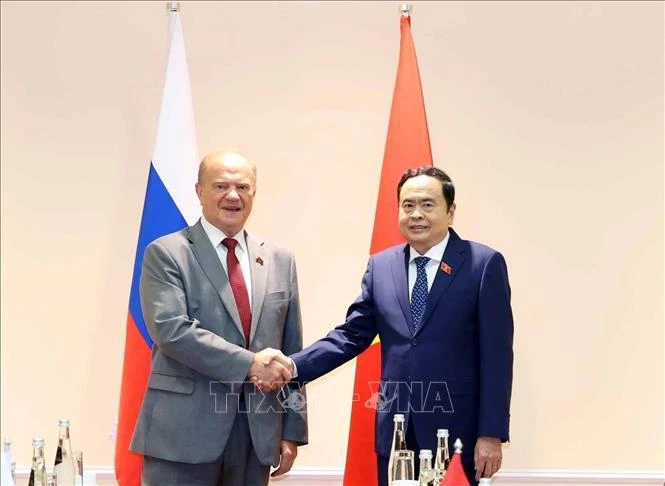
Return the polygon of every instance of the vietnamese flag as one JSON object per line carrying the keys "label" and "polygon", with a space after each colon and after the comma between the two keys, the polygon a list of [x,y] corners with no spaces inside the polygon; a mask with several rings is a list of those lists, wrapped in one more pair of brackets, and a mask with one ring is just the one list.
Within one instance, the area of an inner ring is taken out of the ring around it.
{"label": "vietnamese flag", "polygon": [[455,452],[442,482],[442,486],[471,486],[466,476],[462,463],[462,445],[458,438],[455,444]]}
{"label": "vietnamese flag", "polygon": [[[411,17],[403,14],[400,20],[401,35],[399,61],[384,155],[370,253],[373,254],[404,241],[398,227],[398,204],[396,190],[398,182],[403,172],[409,168],[432,164],[431,150],[424,103],[415,49],[411,32]],[[352,409],[344,479],[344,486],[374,486],[378,484],[374,438],[376,408],[370,408],[372,391],[369,385],[380,381],[381,345],[378,339],[357,358]]]}

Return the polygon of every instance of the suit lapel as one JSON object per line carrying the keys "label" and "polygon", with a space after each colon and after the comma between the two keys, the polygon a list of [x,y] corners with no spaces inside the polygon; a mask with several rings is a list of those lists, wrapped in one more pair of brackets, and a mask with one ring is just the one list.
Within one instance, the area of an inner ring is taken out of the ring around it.
{"label": "suit lapel", "polygon": [[413,328],[408,291],[408,275],[407,271],[409,246],[406,245],[396,251],[392,260],[391,268],[396,295],[401,309],[404,315],[408,330],[411,334]]}
{"label": "suit lapel", "polygon": [[249,342],[251,343],[257,330],[258,322],[261,312],[266,290],[268,270],[270,263],[267,253],[262,241],[255,238],[245,232],[248,250],[250,271],[252,286],[252,319]]}
{"label": "suit lapel", "polygon": [[[441,301],[446,292],[465,262],[465,248],[459,236],[449,227],[450,237],[430,291],[428,296],[426,308],[421,320],[421,324],[416,332],[419,332],[427,323],[432,314],[434,309]],[[441,268],[446,264],[448,271],[445,271]]]}
{"label": "suit lapel", "polygon": [[242,336],[244,335],[239,315],[231,287],[229,283],[228,277],[220,261],[216,250],[212,245],[199,220],[196,224],[189,229],[189,239],[192,244],[191,247],[205,274],[212,284],[218,293],[221,300],[228,313]]}

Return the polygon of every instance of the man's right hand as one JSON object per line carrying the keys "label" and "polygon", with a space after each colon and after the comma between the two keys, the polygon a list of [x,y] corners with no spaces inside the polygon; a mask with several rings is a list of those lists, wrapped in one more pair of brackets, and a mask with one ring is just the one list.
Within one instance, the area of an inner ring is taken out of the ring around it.
{"label": "man's right hand", "polygon": [[283,386],[291,380],[293,372],[291,360],[286,357],[281,351],[271,348],[267,348],[254,355],[254,360],[248,373],[249,379],[263,392],[273,391]]}

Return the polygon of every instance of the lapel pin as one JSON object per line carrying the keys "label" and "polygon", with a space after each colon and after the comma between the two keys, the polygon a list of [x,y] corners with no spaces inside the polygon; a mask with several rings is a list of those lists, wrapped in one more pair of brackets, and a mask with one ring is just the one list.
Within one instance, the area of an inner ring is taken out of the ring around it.
{"label": "lapel pin", "polygon": [[262,258],[258,257],[257,256],[256,261],[257,263],[261,265],[263,265],[264,262],[263,262]]}
{"label": "lapel pin", "polygon": [[440,269],[447,274],[450,275],[452,274],[452,269],[447,263],[443,262],[442,262],[440,266]]}

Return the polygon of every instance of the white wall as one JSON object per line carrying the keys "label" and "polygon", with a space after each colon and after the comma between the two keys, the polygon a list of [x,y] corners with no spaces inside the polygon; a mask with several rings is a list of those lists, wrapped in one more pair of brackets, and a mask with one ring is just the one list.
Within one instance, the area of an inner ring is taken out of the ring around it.
{"label": "white wall", "polygon": [[[502,251],[508,259],[516,323],[512,442],[505,452],[505,469],[663,470],[663,4],[658,2],[416,2],[413,23],[436,165],[449,172],[458,188],[457,231]],[[1,6],[2,364],[2,434],[13,438],[18,464],[29,463],[31,436],[43,433],[52,451],[59,416],[72,418],[75,447],[85,449],[87,465],[112,465],[114,444],[107,436],[116,420],[129,286],[149,161],[152,154],[165,68],[167,16],[163,2],[3,2]],[[366,263],[398,53],[398,2],[253,3],[183,2],[182,9],[201,155],[220,146],[238,146],[259,164],[259,190],[249,230],[295,249],[300,277],[307,344],[339,322],[356,293]],[[298,466],[341,468],[344,464],[354,366],[351,362],[310,386],[310,445],[300,451]]]}

